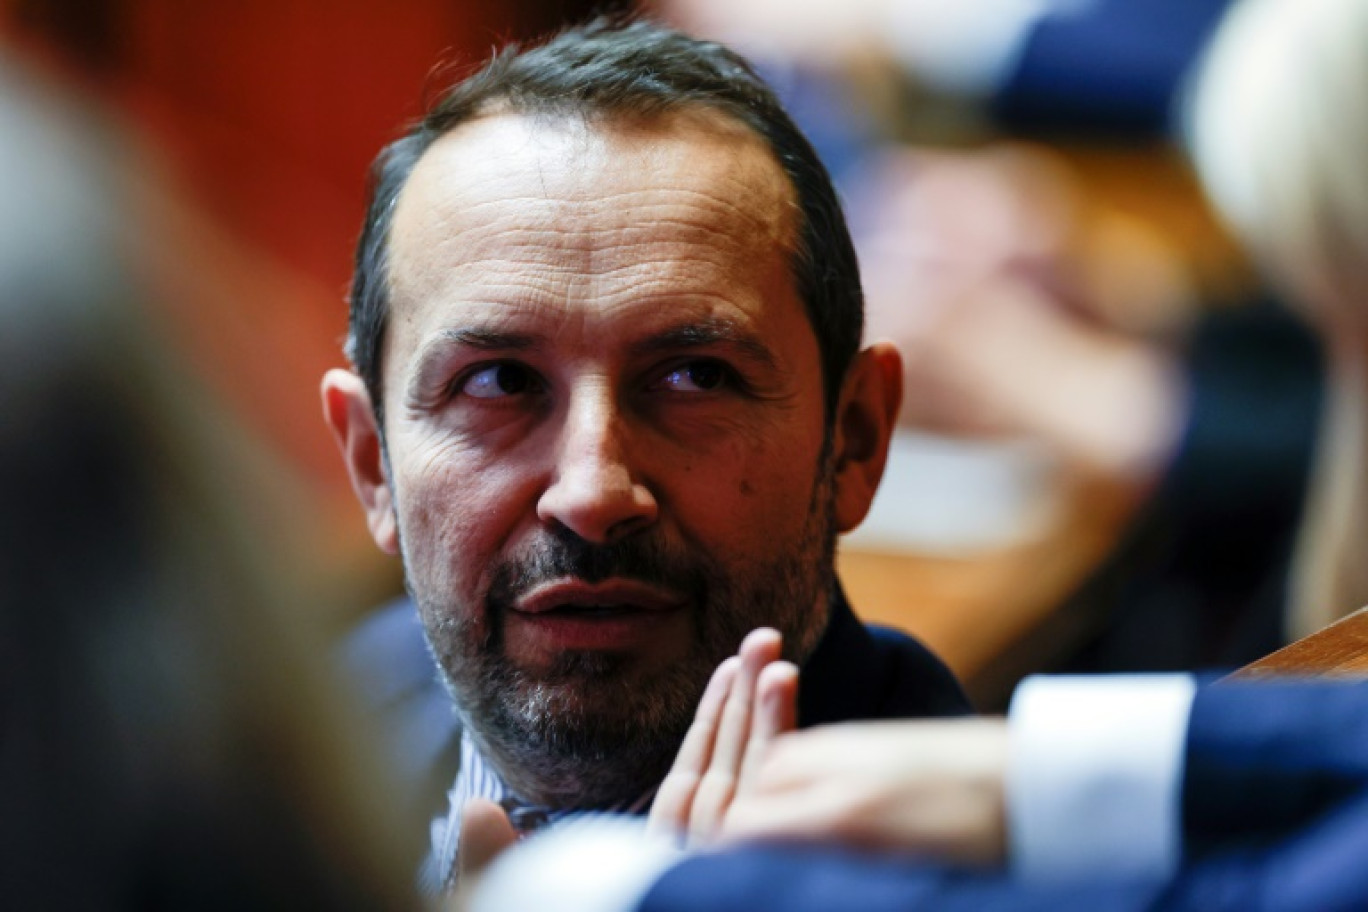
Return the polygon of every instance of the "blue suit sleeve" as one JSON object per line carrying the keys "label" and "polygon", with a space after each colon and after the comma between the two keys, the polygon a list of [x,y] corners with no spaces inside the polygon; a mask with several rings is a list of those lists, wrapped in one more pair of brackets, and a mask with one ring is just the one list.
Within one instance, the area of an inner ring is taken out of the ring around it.
{"label": "blue suit sleeve", "polygon": [[1195,698],[1189,724],[1183,800],[1185,855],[1198,858],[1216,847],[1237,844],[1256,846],[1309,822],[1363,789],[1368,782],[1368,682],[1313,680],[1216,683],[1200,690]]}
{"label": "blue suit sleeve", "polygon": [[1322,816],[1258,848],[1230,847],[1184,869],[1171,881],[1108,879],[1037,883],[920,865],[909,862],[809,850],[752,848],[690,858],[665,872],[636,908],[641,912],[815,912],[931,910],[938,912],[1039,912],[1076,909],[1103,912],[1144,909],[1153,912],[1245,912],[1252,909],[1275,909],[1281,912],[1317,912],[1368,908],[1368,866],[1362,862],[1368,845],[1368,796],[1357,795],[1327,810]]}
{"label": "blue suit sleeve", "polygon": [[1025,884],[1000,876],[989,876],[871,857],[806,850],[757,847],[697,856],[676,865],[658,880],[638,908],[642,912],[778,912],[832,912],[851,909],[867,912],[928,909],[938,912],[978,912],[1083,909],[1108,912],[1148,909],[1161,893],[1162,885],[1140,881],[1084,881],[1050,884]]}
{"label": "blue suit sleeve", "polygon": [[795,849],[750,848],[693,857],[666,872],[638,907],[640,912],[759,912],[782,909],[786,912],[832,912],[838,909],[860,909],[864,912],[880,912],[884,909],[934,909],[938,912],[1053,911],[1060,909],[1092,909],[1097,912],[1118,912],[1149,908],[1161,893],[1161,884],[1138,881],[1085,881],[1028,885],[1003,876],[982,875],[874,857]]}

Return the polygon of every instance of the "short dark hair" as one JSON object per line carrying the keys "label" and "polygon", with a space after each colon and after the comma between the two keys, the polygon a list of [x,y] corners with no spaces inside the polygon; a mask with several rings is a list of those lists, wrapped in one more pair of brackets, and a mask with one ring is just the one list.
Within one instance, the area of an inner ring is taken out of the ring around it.
{"label": "short dark hair", "polygon": [[692,107],[712,109],[742,122],[764,138],[793,185],[800,212],[792,261],[793,277],[820,348],[827,413],[831,417],[847,369],[858,349],[863,323],[863,298],[854,248],[835,189],[815,150],[783,109],[773,92],[742,57],[717,43],[698,40],[646,19],[599,18],[585,25],[568,29],[530,50],[509,44],[478,71],[448,90],[422,120],[381,152],[371,169],[369,203],[355,258],[347,353],[370,393],[383,434],[381,354],[390,308],[388,270],[390,228],[397,198],[420,157],[442,134],[493,109],[532,114],[628,115],[649,116]]}

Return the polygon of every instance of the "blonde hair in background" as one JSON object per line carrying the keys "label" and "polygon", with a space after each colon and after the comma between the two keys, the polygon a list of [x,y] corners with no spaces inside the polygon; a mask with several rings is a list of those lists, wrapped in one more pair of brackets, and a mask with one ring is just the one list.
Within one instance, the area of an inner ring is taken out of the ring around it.
{"label": "blonde hair in background", "polygon": [[1190,152],[1210,197],[1275,283],[1284,289],[1323,333],[1329,356],[1328,396],[1305,517],[1294,560],[1287,616],[1288,636],[1300,638],[1368,602],[1368,457],[1368,180],[1368,0],[1244,0],[1231,7],[1196,73],[1185,114]]}

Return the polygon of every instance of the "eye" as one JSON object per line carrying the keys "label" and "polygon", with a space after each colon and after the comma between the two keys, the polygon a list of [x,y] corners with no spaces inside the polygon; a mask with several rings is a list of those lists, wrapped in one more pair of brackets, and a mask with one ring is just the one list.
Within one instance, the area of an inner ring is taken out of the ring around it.
{"label": "eye", "polygon": [[490,399],[539,392],[542,388],[540,378],[531,370],[523,365],[515,363],[500,363],[483,367],[465,376],[459,383],[458,392],[476,399]]}
{"label": "eye", "polygon": [[661,386],[677,392],[692,393],[713,391],[727,385],[730,380],[730,369],[720,361],[709,359],[698,359],[679,366],[667,373],[660,381]]}

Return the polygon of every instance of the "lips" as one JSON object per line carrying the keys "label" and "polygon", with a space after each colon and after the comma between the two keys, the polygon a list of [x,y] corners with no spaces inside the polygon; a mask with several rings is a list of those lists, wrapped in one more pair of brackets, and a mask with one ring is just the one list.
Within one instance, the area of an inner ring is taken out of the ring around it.
{"label": "lips", "polygon": [[646,583],[627,579],[614,579],[592,584],[577,580],[567,579],[538,585],[515,602],[511,609],[521,614],[537,616],[570,615],[587,618],[600,617],[608,618],[636,612],[659,613],[667,612],[683,606],[685,599],[677,593]]}
{"label": "lips", "polygon": [[504,635],[505,647],[512,657],[534,668],[568,652],[616,652],[655,656],[660,661],[669,660],[681,645],[688,642],[687,613],[682,610],[689,601],[676,592],[642,582],[625,579],[612,579],[592,584],[571,578],[538,585],[516,600],[505,617]]}

